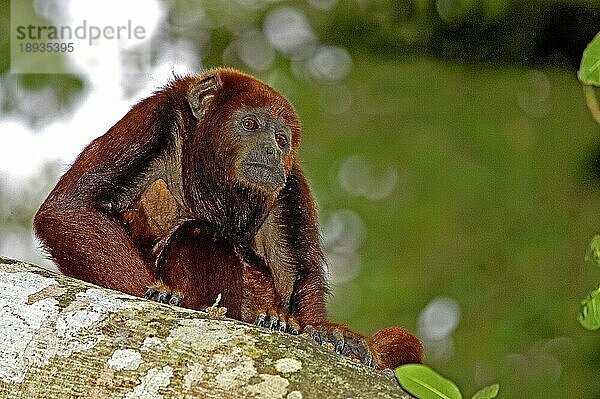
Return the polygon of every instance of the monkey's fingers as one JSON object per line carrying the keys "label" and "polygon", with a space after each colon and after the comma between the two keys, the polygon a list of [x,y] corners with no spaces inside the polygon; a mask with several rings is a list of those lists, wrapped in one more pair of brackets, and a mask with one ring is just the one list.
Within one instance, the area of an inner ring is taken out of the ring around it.
{"label": "monkey's fingers", "polygon": [[[299,335],[300,331],[300,326],[298,322],[295,317],[291,315],[285,314],[284,319],[285,317],[285,332],[286,332],[293,335]],[[282,317],[280,314],[280,321]]]}
{"label": "monkey's fingers", "polygon": [[346,341],[342,355],[359,360],[365,365],[374,369],[376,366],[373,359],[373,356],[365,338],[361,337],[349,336],[351,337],[346,337]]}
{"label": "monkey's fingers", "polygon": [[148,287],[148,289],[144,295],[144,298],[152,300],[161,303],[179,306],[181,305],[183,299],[183,295],[179,292],[170,290],[166,285],[162,284],[156,284],[156,285]]}
{"label": "monkey's fingers", "polygon": [[261,327],[282,332],[286,332],[294,335],[298,335],[300,328],[298,323],[293,316],[289,316],[285,311],[276,311],[272,308],[267,311],[260,311],[256,316],[254,324]]}
{"label": "monkey's fingers", "polygon": [[308,335],[318,344],[329,347],[341,355],[358,360],[365,365],[369,367],[375,367],[372,354],[368,346],[366,339],[360,335],[353,332],[342,325],[330,324],[324,324],[315,326],[309,325],[305,326],[303,333]]}
{"label": "monkey's fingers", "polygon": [[299,335],[301,329],[299,324],[295,317],[291,316],[288,319],[288,333],[292,334],[293,335]]}
{"label": "monkey's fingers", "polygon": [[254,324],[258,326],[266,328],[271,330],[275,330],[285,332],[287,327],[287,324],[284,318],[280,318],[276,312],[272,311],[262,311],[257,314]]}

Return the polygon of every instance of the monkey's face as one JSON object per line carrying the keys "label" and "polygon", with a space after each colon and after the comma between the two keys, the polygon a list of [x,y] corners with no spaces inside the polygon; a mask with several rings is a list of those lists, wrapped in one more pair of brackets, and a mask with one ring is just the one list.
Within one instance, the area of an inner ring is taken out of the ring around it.
{"label": "monkey's face", "polygon": [[240,182],[253,188],[257,188],[268,193],[272,193],[280,189],[285,185],[287,172],[285,166],[285,160],[291,153],[292,135],[282,116],[274,116],[267,108],[259,108],[241,107],[232,117],[230,127],[238,142],[238,152],[235,162],[235,168],[237,177]]}

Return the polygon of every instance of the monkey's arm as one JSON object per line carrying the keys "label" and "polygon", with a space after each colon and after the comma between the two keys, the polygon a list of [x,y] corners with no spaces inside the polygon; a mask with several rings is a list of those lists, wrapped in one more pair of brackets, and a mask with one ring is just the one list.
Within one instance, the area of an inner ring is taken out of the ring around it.
{"label": "monkey's arm", "polygon": [[153,97],[138,104],[105,134],[92,142],[80,155],[69,170],[63,176],[41,206],[34,219],[34,228],[41,241],[62,272],[68,275],[135,295],[141,296],[154,281],[149,265],[145,264],[122,223],[121,213],[149,182],[150,165],[169,145],[172,123],[176,116],[174,108]]}
{"label": "monkey's arm", "polygon": [[283,249],[276,251],[280,256],[270,260],[270,266],[274,275],[280,274],[284,271],[293,271],[292,277],[280,278],[281,282],[277,288],[288,308],[290,313],[297,317],[301,325],[316,324],[326,321],[327,317],[325,303],[325,295],[327,291],[323,270],[324,258],[321,248],[317,220],[316,207],[306,180],[298,165],[294,165],[288,177],[286,185],[278,197],[276,222],[272,224],[278,227],[275,232],[270,234],[271,244],[264,247],[275,246]]}
{"label": "monkey's arm", "polygon": [[281,221],[285,227],[282,235],[290,246],[292,255],[297,268],[297,273],[290,300],[290,313],[296,316],[304,333],[308,334],[318,343],[329,343],[339,354],[360,360],[365,365],[381,368],[394,368],[403,363],[421,363],[422,347],[418,339],[401,327],[392,327],[381,330],[372,337],[368,338],[351,330],[345,325],[328,321],[325,305],[325,296],[327,290],[323,268],[324,259],[320,246],[315,208],[308,185],[299,168],[295,167],[290,176],[284,192],[280,199],[280,204],[283,209]]}
{"label": "monkey's arm", "polygon": [[300,326],[296,318],[290,314],[282,302],[279,294],[276,288],[274,279],[271,272],[265,264],[263,260],[252,251],[248,251],[244,256],[243,265],[243,295],[241,319],[249,323],[253,323],[259,326],[296,335],[300,333]]}

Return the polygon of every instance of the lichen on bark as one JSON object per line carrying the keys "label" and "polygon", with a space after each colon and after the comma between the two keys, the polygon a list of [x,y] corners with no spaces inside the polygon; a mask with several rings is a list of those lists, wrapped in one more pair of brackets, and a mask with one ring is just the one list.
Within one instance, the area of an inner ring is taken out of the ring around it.
{"label": "lichen on bark", "polygon": [[0,397],[55,398],[202,398],[207,397],[230,398],[248,397],[265,398],[410,398],[391,376],[353,362],[312,343],[309,339],[270,331],[230,319],[218,320],[209,318],[205,313],[156,303],[98,287],[27,264],[0,257],[0,334]]}

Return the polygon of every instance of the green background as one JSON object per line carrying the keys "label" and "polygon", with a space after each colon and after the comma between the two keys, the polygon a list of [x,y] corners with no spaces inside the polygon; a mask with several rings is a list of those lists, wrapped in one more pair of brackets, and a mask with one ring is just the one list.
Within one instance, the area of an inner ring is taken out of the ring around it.
{"label": "green background", "polygon": [[[262,78],[289,97],[300,115],[304,132],[300,158],[320,208],[320,219],[325,227],[340,210],[359,217],[362,234],[356,251],[361,261],[356,277],[333,286],[329,304],[331,318],[368,335],[388,325],[401,325],[418,333],[418,315],[435,297],[450,297],[460,307],[460,323],[443,344],[445,356],[437,352],[437,343],[426,342],[426,363],[453,381],[469,396],[483,386],[499,381],[501,398],[600,398],[600,333],[583,330],[577,320],[580,301],[600,280],[599,272],[584,264],[583,257],[590,238],[600,231],[600,129],[590,117],[575,70],[583,48],[600,28],[600,7],[592,1],[420,1],[338,1],[332,10],[321,11],[304,2],[259,3],[260,7],[245,7],[241,1],[230,7],[217,2],[166,2],[173,17],[202,6],[212,20],[232,22],[216,24],[202,50],[204,67],[222,65],[225,48],[248,26],[260,26],[270,10],[283,5],[303,9],[322,43],[344,47],[352,57],[352,68],[343,81],[331,82],[311,78],[301,79],[292,73],[291,62],[279,53],[269,71],[255,71],[242,64],[234,65]],[[85,77],[74,75],[9,75],[7,34],[0,39],[0,103],[4,115],[19,115],[34,127],[41,119],[16,106],[16,96],[49,87],[59,105],[50,119],[70,112],[80,99],[79,92],[86,87]],[[33,212],[57,179],[57,165],[49,165],[35,182],[23,182],[25,197],[13,198],[0,184],[0,241],[3,231],[29,231]],[[384,199],[371,199],[345,189],[339,177],[346,162],[354,156],[367,161],[376,177],[393,170],[398,180],[393,191]],[[334,102],[343,94],[350,97],[348,109],[332,114],[321,103]],[[8,1],[2,0],[2,27],[8,28]],[[439,7],[453,5],[451,18],[439,18]],[[194,28],[170,32],[193,41]],[[10,132],[0,132],[0,141],[10,139]]]}

